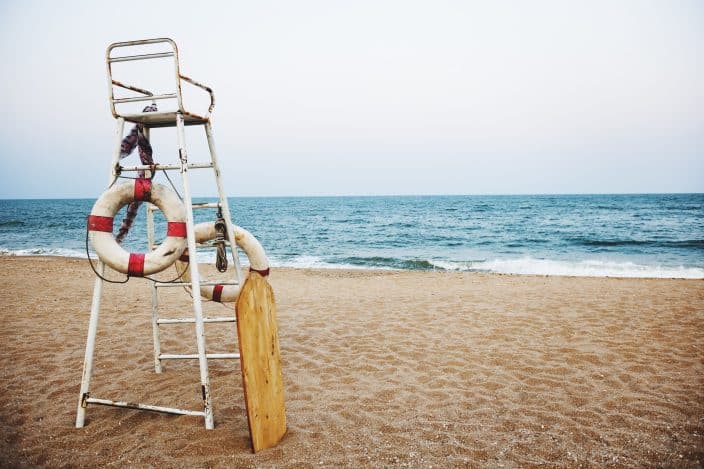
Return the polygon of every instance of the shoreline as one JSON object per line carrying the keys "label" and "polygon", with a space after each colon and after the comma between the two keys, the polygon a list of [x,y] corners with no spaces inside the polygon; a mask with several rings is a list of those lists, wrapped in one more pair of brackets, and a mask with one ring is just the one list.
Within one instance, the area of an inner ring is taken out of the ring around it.
{"label": "shoreline", "polygon": [[[336,267],[332,265],[328,267],[304,267],[282,266],[272,266],[271,270],[324,272],[329,271],[336,272],[340,271],[349,273],[356,272],[381,273],[385,272],[392,273],[412,273],[427,274],[431,273],[462,274],[497,276],[536,277],[570,278],[632,280],[669,280],[704,281],[704,277],[700,278],[678,277],[617,276],[599,275],[575,275],[553,274],[497,272],[472,270],[460,270],[439,268],[423,270],[419,269],[397,269],[389,267],[374,267],[362,266],[350,268],[346,266]],[[47,260],[51,259],[72,260],[87,262],[86,257],[37,254],[39,255],[12,254],[0,253],[0,259],[9,258],[36,259]],[[215,265],[212,263],[199,262],[199,266],[205,267]]]}
{"label": "shoreline", "polygon": [[[452,272],[274,269],[270,278],[276,297],[287,412],[288,432],[279,446],[255,455],[250,450],[239,365],[228,360],[209,360],[216,429],[205,430],[200,418],[90,406],[84,429],[74,429],[74,424],[94,277],[84,259],[49,257],[0,256],[7,284],[0,302],[3,392],[0,398],[0,466],[34,466],[283,467],[335,467],[524,466],[545,465],[698,467],[704,462],[704,285],[699,280],[631,279],[511,275]],[[153,367],[150,282],[136,279],[125,285],[105,285],[97,340],[91,395],[97,397],[197,409],[200,402],[197,362],[168,361],[159,375]],[[162,330],[162,351],[170,353],[185,352],[195,347],[192,324]],[[231,351],[237,345],[233,327],[209,325],[206,331],[209,352]],[[162,311],[192,313],[189,296],[178,288],[159,293]],[[233,314],[231,305],[204,302],[205,315]],[[200,266],[205,277],[215,277],[213,266]]]}

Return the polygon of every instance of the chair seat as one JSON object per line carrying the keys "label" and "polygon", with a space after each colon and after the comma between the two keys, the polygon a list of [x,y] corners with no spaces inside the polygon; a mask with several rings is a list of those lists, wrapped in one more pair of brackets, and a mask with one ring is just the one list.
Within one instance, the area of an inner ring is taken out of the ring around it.
{"label": "chair seat", "polygon": [[[127,122],[140,123],[149,128],[170,127],[175,127],[177,124],[177,112],[173,111],[174,112],[149,112],[134,114],[128,114],[118,116],[123,117]],[[210,119],[194,114],[185,112],[183,113],[184,125],[205,125]]]}

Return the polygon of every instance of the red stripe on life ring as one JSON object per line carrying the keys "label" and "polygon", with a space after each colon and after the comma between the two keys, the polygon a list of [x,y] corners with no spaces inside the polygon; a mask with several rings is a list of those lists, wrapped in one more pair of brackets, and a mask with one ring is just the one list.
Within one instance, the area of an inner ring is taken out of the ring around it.
{"label": "red stripe on life ring", "polygon": [[221,296],[223,291],[224,285],[220,284],[218,284],[214,286],[212,297],[212,300],[216,302],[221,302]]}
{"label": "red stripe on life ring", "polygon": [[250,267],[250,272],[255,272],[259,274],[264,277],[268,276],[270,274],[270,270],[269,268],[262,270],[260,270],[254,269]]}
{"label": "red stripe on life ring", "polygon": [[150,179],[140,178],[135,179],[134,194],[134,200],[141,201],[150,201],[151,197],[152,184]]}
{"label": "red stripe on life ring", "polygon": [[167,236],[171,236],[175,237],[186,238],[187,235],[186,224],[185,222],[167,222]]}
{"label": "red stripe on life ring", "polygon": [[88,230],[93,231],[109,232],[112,233],[113,229],[113,217],[108,217],[92,215],[88,215]]}
{"label": "red stripe on life ring", "polygon": [[128,275],[136,277],[144,277],[144,267],[145,253],[130,253],[129,257],[128,266]]}

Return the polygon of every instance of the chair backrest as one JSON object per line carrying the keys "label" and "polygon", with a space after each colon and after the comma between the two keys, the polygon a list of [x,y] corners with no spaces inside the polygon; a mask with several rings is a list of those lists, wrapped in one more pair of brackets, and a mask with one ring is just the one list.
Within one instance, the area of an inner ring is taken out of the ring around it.
{"label": "chair backrest", "polygon": [[[114,117],[122,117],[126,114],[133,114],[141,112],[133,107],[144,102],[166,101],[176,105],[174,111],[194,115],[200,114],[203,118],[207,120],[214,106],[214,97],[212,89],[186,76],[182,75],[180,71],[177,44],[171,39],[165,38],[150,39],[111,43],[108,47],[106,53],[106,61],[108,77],[110,109]],[[206,113],[198,113],[188,112],[184,106],[182,87],[182,82],[189,83],[209,93],[210,103]],[[129,80],[137,80],[137,84],[123,82],[115,79],[113,67],[118,63],[129,63],[138,64]],[[173,77],[173,86],[165,92],[155,92],[153,86],[146,87],[141,84],[155,75]],[[123,51],[125,55],[117,55],[113,53],[117,50]],[[120,97],[115,96],[120,91],[128,95]],[[167,62],[165,67],[163,59],[171,59],[172,65]],[[130,106],[129,112],[119,112]],[[160,73],[153,73],[158,69]]]}

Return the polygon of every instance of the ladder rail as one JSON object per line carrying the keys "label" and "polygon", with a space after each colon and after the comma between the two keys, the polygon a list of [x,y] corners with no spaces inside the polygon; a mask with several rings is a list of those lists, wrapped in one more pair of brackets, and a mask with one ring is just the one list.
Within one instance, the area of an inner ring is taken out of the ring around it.
{"label": "ladder rail", "polygon": [[[90,383],[92,375],[95,345],[102,296],[103,284],[103,277],[105,273],[105,263],[98,261],[97,271],[100,275],[95,279],[91,307],[81,383],[75,424],[76,428],[82,428],[85,424],[86,408],[83,403],[89,393]],[[124,132],[124,119],[118,118],[116,123],[115,138],[115,147],[108,186],[113,184],[117,176],[115,173],[114,168],[120,157],[120,146]]]}

